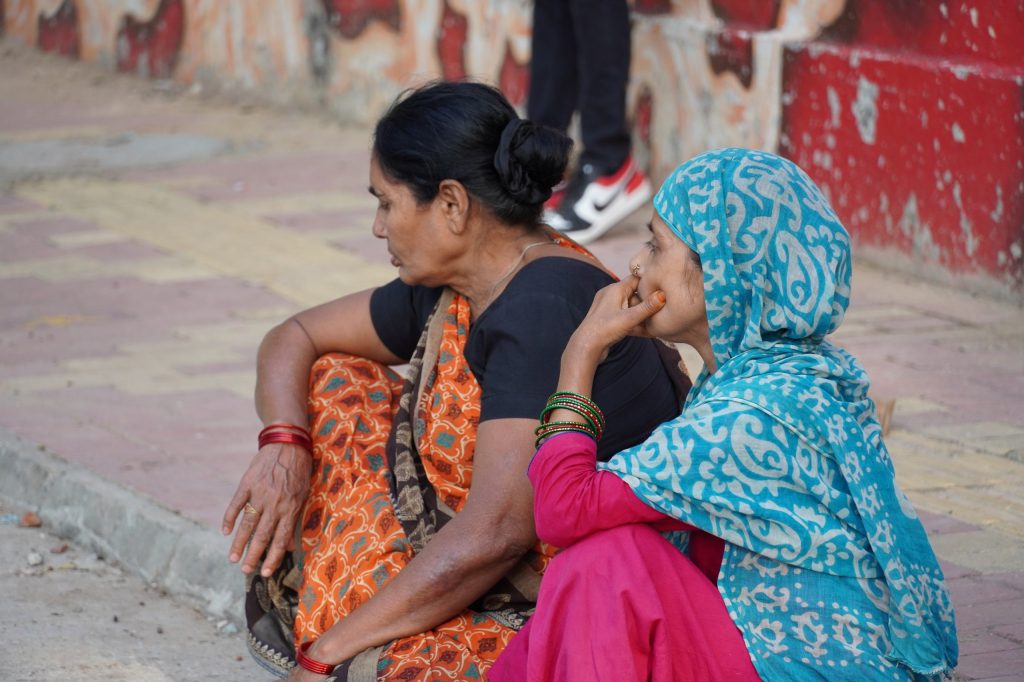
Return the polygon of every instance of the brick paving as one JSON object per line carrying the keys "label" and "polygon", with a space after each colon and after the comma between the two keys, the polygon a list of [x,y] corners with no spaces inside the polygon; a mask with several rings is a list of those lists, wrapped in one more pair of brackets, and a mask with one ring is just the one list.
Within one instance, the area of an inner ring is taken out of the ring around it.
{"label": "brick paving", "polygon": [[[222,509],[252,453],[257,422],[251,403],[255,349],[265,329],[299,308],[385,281],[391,276],[383,246],[368,233],[374,205],[367,191],[368,131],[342,129],[318,115],[247,109],[154,92],[135,79],[96,75],[88,67],[17,51],[0,41],[0,155],[4,143],[73,137],[108,141],[125,132],[214,136],[226,143],[222,155],[151,168],[143,157],[136,167],[54,175],[0,175],[0,427],[211,528],[218,526]],[[896,401],[889,444],[901,484],[919,509],[946,571],[958,615],[962,652],[959,677],[974,680],[1024,679],[1024,336],[1024,313],[1015,305],[917,281],[857,262],[851,311],[836,338],[860,358],[873,378],[876,398]],[[619,273],[644,235],[642,214],[595,245],[594,251]]]}

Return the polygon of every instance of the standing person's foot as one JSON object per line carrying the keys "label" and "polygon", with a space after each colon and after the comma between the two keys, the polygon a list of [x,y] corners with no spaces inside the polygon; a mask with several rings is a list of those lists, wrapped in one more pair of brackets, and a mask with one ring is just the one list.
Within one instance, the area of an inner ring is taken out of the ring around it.
{"label": "standing person's foot", "polygon": [[599,175],[599,171],[589,164],[582,166],[573,177],[555,209],[548,206],[543,218],[547,224],[579,243],[586,244],[597,239],[646,202],[651,197],[651,187],[649,181],[630,156],[617,171],[604,175]]}

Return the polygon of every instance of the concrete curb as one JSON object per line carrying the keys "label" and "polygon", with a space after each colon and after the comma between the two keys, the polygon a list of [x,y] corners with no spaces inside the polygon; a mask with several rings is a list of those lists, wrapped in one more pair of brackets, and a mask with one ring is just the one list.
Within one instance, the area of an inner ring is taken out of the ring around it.
{"label": "concrete curb", "polygon": [[156,586],[210,614],[243,626],[244,579],[237,567],[227,562],[228,539],[163,507],[145,495],[128,490],[91,472],[76,468],[53,454],[31,444],[0,428],[0,495],[37,513],[49,529],[61,537],[85,546]]}

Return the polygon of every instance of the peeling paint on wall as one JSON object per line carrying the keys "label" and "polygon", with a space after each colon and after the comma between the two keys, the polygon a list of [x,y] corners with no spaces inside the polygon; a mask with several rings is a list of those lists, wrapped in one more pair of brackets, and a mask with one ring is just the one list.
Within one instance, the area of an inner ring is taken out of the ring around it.
{"label": "peeling paint on wall", "polygon": [[37,20],[38,47],[45,52],[51,52],[74,58],[79,58],[81,47],[79,28],[79,18],[76,4],[71,0],[64,0],[53,12],[49,13],[44,12],[39,14]]}
{"label": "peeling paint on wall", "polygon": [[838,94],[834,88],[830,86],[827,89],[827,93],[830,115],[829,125],[833,128],[838,128],[840,124],[841,110],[841,105]]}
{"label": "peeling paint on wall", "polygon": [[941,4],[914,1],[848,0],[841,15],[810,42],[787,45],[783,76],[784,96],[779,150],[805,167],[811,176],[828,191],[856,243],[907,255],[910,262],[958,273],[993,277],[1009,289],[1024,292],[1024,267],[1012,257],[1012,247],[1024,237],[1024,42],[1010,38],[1024,32],[1024,1],[996,0],[972,7],[966,3]]}
{"label": "peeling paint on wall", "polygon": [[124,17],[118,30],[116,42],[116,58],[117,68],[122,71],[137,72],[140,76],[163,78],[169,77],[173,74],[180,52],[185,29],[185,20],[182,0],[162,0],[148,21],[138,19],[130,14]]}
{"label": "peeling paint on wall", "polygon": [[[899,0],[633,0],[633,58],[628,98],[636,156],[657,182],[683,160],[710,148],[734,145],[780,151],[804,166],[833,202],[856,243],[894,250],[920,262],[958,272],[990,275],[1024,291],[1024,73],[1024,0],[991,0],[985,4]],[[276,99],[320,102],[348,121],[371,122],[401,89],[434,78],[473,78],[495,83],[522,109],[528,89],[532,3],[526,0],[2,0],[0,25],[9,37],[46,49],[143,75],[217,87],[259,89]]]}
{"label": "peeling paint on wall", "polygon": [[899,221],[900,231],[911,240],[913,255],[927,262],[939,262],[942,256],[940,247],[936,244],[930,227],[922,221],[918,211],[916,195],[911,194],[906,203]]}
{"label": "peeling paint on wall", "polygon": [[959,212],[959,226],[964,238],[964,247],[968,257],[973,257],[977,250],[978,246],[978,241],[973,232],[973,225],[970,219],[966,216],[962,198],[962,191],[959,182],[953,184],[953,194],[954,202]]}
{"label": "peeling paint on wall", "polygon": [[875,144],[876,125],[878,116],[877,101],[879,90],[877,85],[861,76],[858,82],[856,99],[851,106],[851,110],[854,116],[861,139],[867,144]]}

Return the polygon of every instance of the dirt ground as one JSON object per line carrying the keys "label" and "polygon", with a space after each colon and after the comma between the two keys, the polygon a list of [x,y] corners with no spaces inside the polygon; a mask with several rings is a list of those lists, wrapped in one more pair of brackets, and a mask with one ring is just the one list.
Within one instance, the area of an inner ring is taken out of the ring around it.
{"label": "dirt ground", "polygon": [[159,682],[268,680],[273,678],[261,671],[247,654],[243,637],[227,622],[212,622],[196,610],[181,604],[93,554],[57,538],[43,529],[18,526],[23,510],[0,501],[0,632],[4,632],[4,644],[0,651],[0,679],[8,682],[51,681]]}

